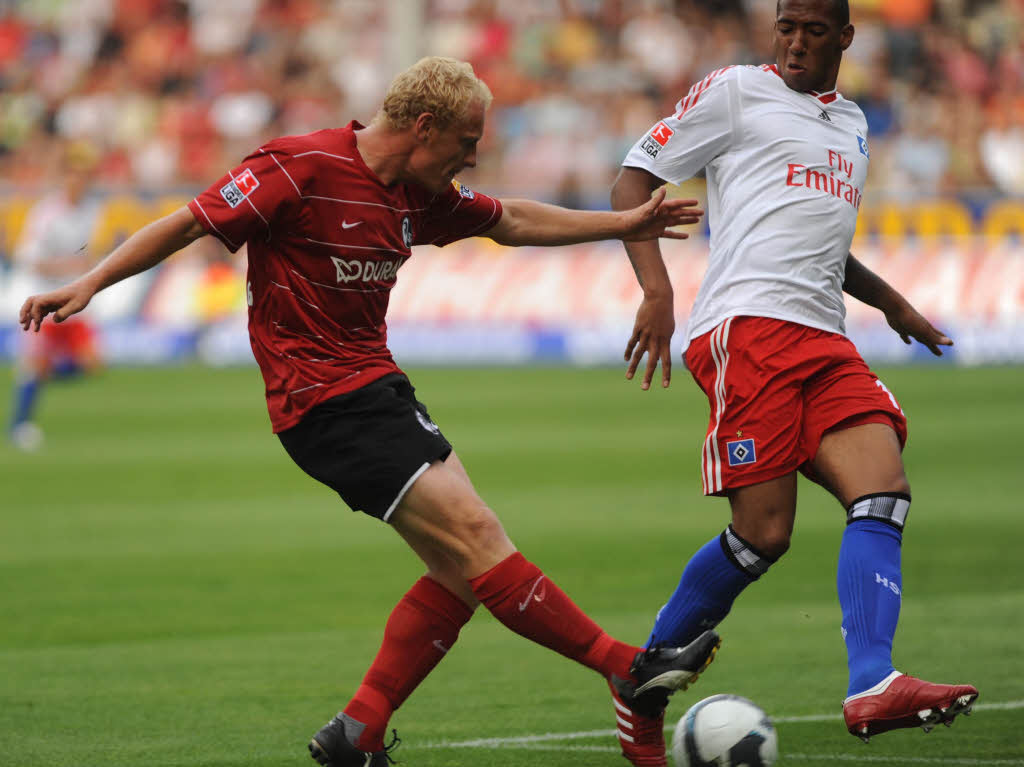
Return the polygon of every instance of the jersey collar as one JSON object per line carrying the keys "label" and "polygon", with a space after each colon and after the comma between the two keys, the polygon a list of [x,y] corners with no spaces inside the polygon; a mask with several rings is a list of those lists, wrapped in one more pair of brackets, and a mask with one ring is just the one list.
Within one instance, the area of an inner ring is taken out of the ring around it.
{"label": "jersey collar", "polygon": [[[830,91],[826,92],[808,91],[807,94],[815,98],[823,104],[826,105],[831,104],[840,96],[835,88]],[[767,67],[767,69],[775,74],[781,79],[781,75],[778,70],[777,65],[773,64]]]}

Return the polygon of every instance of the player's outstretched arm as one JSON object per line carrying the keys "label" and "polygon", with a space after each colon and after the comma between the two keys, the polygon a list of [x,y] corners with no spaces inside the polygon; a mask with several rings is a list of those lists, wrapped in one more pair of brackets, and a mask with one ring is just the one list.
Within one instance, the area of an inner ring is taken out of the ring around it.
{"label": "player's outstretched arm", "polygon": [[690,235],[670,228],[676,226],[697,223],[704,212],[697,207],[698,200],[665,199],[664,189],[653,196],[649,194],[629,209],[613,211],[597,211],[573,210],[530,200],[518,199],[502,200],[503,211],[499,222],[484,235],[501,244],[515,246],[531,245],[542,246],[556,246],[609,239],[619,239],[632,241],[655,240],[661,237],[673,239],[685,239]]}
{"label": "player's outstretched arm", "polygon": [[925,318],[896,290],[855,258],[852,253],[848,256],[843,290],[850,295],[882,311],[888,323],[900,336],[906,344],[911,344],[911,337],[924,345],[936,356],[942,356],[941,346],[953,346],[953,341],[937,329]]}
{"label": "player's outstretched arm", "polygon": [[[659,360],[662,368],[662,388],[670,386],[672,365],[671,340],[675,328],[674,309],[674,292],[660,250],[658,240],[625,242],[625,247],[639,284],[643,291],[643,298],[637,312],[633,329],[624,353],[624,359],[628,362],[626,378],[632,380],[645,353],[647,362],[641,383],[641,390],[649,390]],[[622,169],[612,189],[611,200],[613,209],[618,210],[633,208],[651,198],[651,192],[662,187],[664,182],[645,170],[627,167]]]}
{"label": "player's outstretched arm", "polygon": [[97,292],[126,278],[151,268],[172,254],[206,233],[186,206],[150,224],[136,232],[91,270],[71,283],[51,292],[29,297],[20,309],[19,322],[24,330],[33,329],[38,332],[43,319],[51,313],[55,322],[60,322],[85,308]]}

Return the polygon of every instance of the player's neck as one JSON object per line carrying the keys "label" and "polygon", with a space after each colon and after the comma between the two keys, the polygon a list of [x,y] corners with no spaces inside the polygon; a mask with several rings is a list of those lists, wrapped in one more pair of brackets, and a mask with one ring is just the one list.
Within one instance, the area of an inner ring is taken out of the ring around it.
{"label": "player's neck", "polygon": [[389,186],[401,180],[412,148],[406,134],[393,131],[379,124],[373,123],[364,129],[356,132],[357,149],[366,165],[380,180],[385,186]]}

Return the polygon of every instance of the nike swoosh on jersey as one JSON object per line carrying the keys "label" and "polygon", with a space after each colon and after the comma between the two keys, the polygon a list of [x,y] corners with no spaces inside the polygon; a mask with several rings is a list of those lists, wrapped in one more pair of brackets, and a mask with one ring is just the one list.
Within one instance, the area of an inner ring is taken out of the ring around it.
{"label": "nike swoosh on jersey", "polygon": [[343,220],[342,225],[341,223],[343,229],[349,229],[361,225],[364,221],[358,221],[350,223]]}

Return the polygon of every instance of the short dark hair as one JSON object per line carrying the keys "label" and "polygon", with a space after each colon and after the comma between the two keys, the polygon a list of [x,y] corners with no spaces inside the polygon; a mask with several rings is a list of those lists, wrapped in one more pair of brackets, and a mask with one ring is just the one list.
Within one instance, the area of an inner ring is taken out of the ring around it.
{"label": "short dark hair", "polygon": [[[829,0],[832,7],[832,14],[833,18],[840,27],[846,27],[850,22],[850,17],[849,0]],[[781,9],[781,4],[782,0],[777,0],[777,5],[776,14],[778,15]]]}

